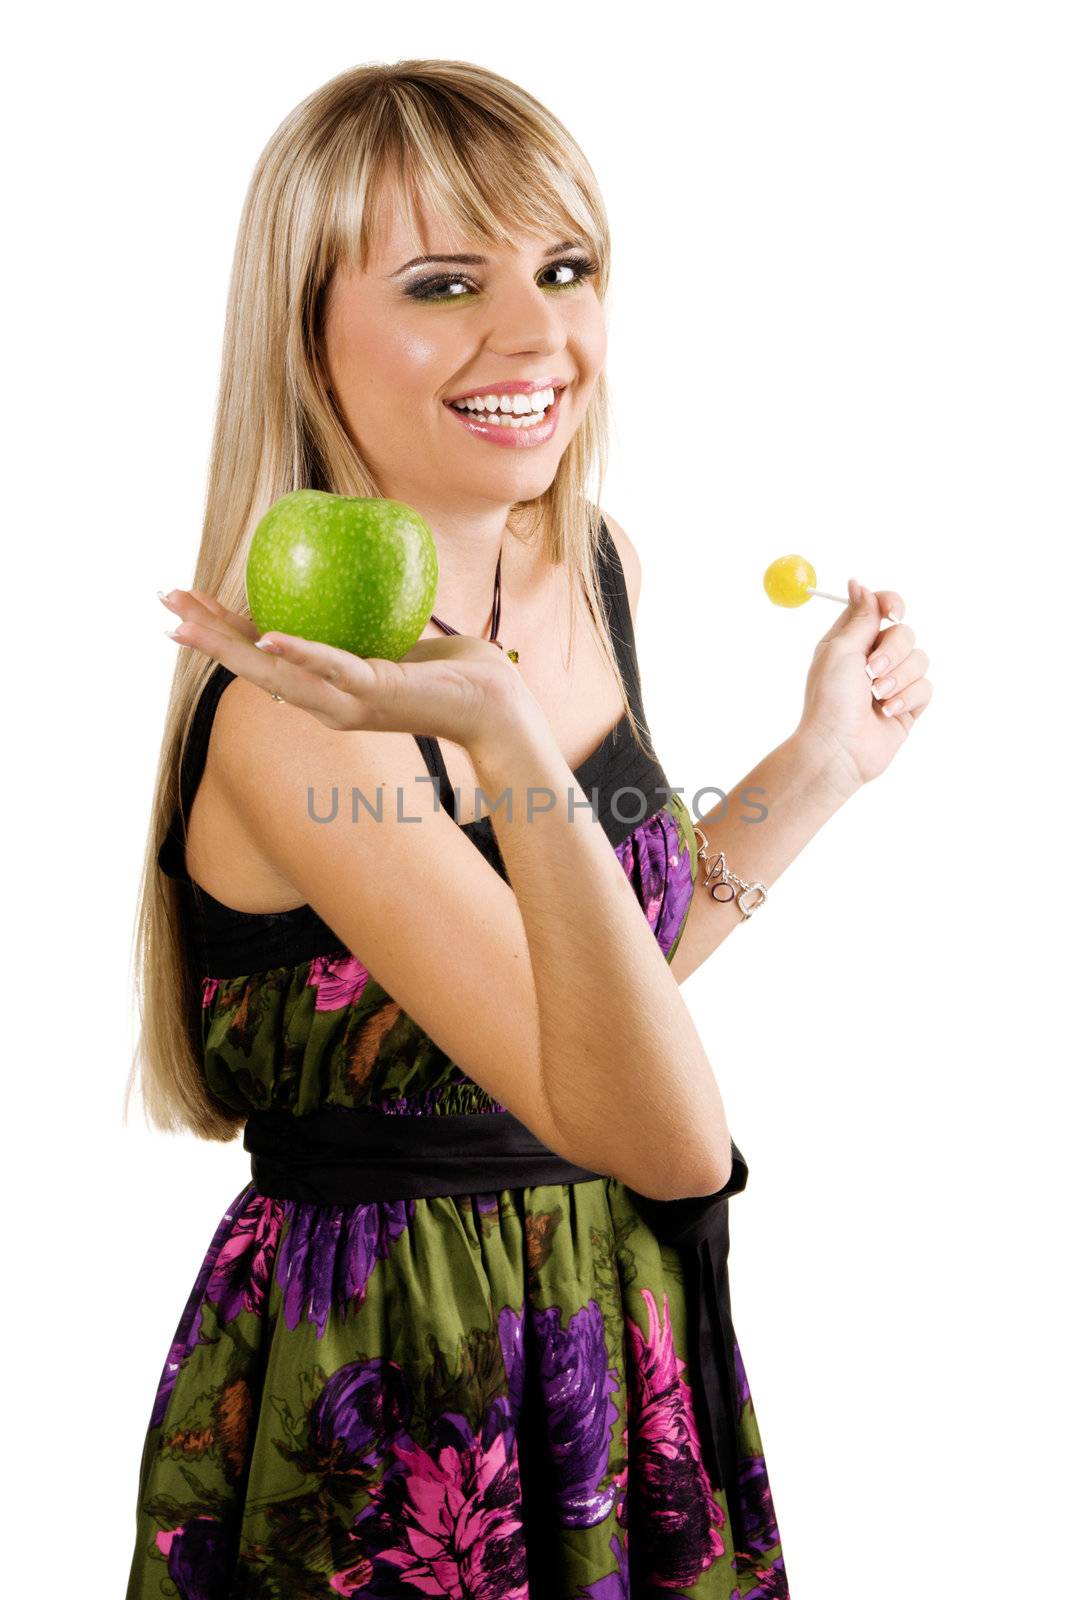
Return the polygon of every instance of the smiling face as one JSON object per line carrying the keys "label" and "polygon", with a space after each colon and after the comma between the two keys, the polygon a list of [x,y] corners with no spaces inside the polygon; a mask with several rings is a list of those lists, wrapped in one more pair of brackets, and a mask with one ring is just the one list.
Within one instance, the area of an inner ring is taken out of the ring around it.
{"label": "smiling face", "polygon": [[[324,354],[331,387],[348,428],[375,477],[381,495],[413,504],[429,517],[481,512],[541,496],[553,482],[562,454],[583,420],[606,354],[606,325],[593,262],[583,247],[557,237],[524,235],[514,249],[459,238],[444,221],[424,224],[424,242],[410,235],[396,206],[384,212],[390,221],[376,240],[365,270],[339,268],[330,283],[323,324]],[[447,402],[469,394],[489,400],[483,409],[458,411]],[[437,256],[463,255],[466,261],[411,261],[428,253]],[[549,386],[555,392],[542,424],[536,422]],[[535,427],[490,418],[533,418]],[[532,399],[516,399],[515,390],[533,391]]]}

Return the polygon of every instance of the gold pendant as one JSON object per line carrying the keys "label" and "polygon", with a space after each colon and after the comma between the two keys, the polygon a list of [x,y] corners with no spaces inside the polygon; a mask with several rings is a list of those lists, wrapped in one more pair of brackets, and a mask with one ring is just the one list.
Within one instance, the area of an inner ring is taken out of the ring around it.
{"label": "gold pendant", "polygon": [[519,656],[518,651],[514,649],[510,649],[506,652],[513,663],[518,664]]}

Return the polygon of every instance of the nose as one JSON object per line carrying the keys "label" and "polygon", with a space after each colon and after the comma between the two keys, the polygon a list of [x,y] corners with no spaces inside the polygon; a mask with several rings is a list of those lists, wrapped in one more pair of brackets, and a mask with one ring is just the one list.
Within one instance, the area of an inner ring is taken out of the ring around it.
{"label": "nose", "polygon": [[499,284],[492,297],[487,342],[493,352],[502,356],[534,353],[544,355],[566,348],[567,324],[552,296],[528,277],[515,277]]}

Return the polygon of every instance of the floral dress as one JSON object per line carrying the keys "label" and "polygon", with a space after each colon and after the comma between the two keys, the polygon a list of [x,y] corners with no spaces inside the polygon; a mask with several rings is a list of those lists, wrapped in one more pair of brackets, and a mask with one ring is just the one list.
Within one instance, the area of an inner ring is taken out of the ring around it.
{"label": "floral dress", "polygon": [[[607,1176],[594,1181],[341,1206],[273,1199],[246,1183],[220,1218],[165,1358],[142,1451],[128,1600],[335,1600],[339,1596],[384,1600],[698,1600],[788,1600],[787,1578],[759,1431],[740,1350],[733,1342],[740,1526],[732,1526],[724,1490],[703,1461],[688,1368],[685,1284],[677,1250],[659,1242],[624,1183]],[[177,812],[158,863],[181,884],[189,956],[201,977],[203,1072],[218,1100],[244,1114],[267,1107],[300,1116],[329,1107],[374,1109],[397,1116],[495,1115],[506,1108],[470,1079],[393,1000],[309,906],[262,916],[226,908],[187,877]],[[597,812],[666,961],[674,956],[697,884],[696,838],[686,804],[637,744],[624,717],[574,775]],[[628,691],[644,725],[632,622],[618,553],[603,523],[598,557]],[[186,816],[203,767],[214,708],[234,674],[217,665],[197,705],[181,777]],[[452,818],[456,804],[436,739],[416,740]],[[462,826],[472,842],[507,879],[489,817]],[[655,798],[635,825],[632,789]]]}

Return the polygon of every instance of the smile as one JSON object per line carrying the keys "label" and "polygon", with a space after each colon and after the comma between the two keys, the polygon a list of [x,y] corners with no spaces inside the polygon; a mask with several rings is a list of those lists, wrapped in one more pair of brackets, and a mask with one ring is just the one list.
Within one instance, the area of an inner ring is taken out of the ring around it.
{"label": "smile", "polygon": [[546,441],[554,435],[558,421],[559,399],[552,389],[547,389],[530,394],[500,395],[489,394],[457,402],[445,402],[447,408],[471,434],[492,443],[509,447],[529,447]]}

